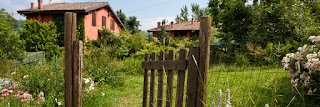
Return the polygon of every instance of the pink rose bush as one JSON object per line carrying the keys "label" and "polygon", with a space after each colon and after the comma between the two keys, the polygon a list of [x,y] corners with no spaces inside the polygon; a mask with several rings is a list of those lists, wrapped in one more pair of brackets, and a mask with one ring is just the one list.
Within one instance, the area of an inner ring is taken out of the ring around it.
{"label": "pink rose bush", "polygon": [[289,72],[291,77],[291,83],[293,88],[308,90],[305,93],[312,95],[319,92],[320,86],[320,59],[319,61],[320,55],[320,50],[319,52],[320,45],[316,43],[320,42],[320,36],[310,36],[309,39],[311,42],[315,44],[316,45],[305,45],[301,47],[298,48],[296,53],[288,53],[284,58],[283,56],[282,63],[283,65],[285,70]]}

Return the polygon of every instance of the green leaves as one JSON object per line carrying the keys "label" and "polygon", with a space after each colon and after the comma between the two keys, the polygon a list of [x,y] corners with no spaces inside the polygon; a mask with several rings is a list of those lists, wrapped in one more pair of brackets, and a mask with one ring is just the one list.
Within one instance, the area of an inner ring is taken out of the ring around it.
{"label": "green leaves", "polygon": [[36,20],[27,20],[24,25],[23,25],[21,33],[20,31],[21,36],[21,40],[22,39],[25,41],[26,51],[31,52],[42,51],[46,51],[46,54],[47,58],[50,58],[55,55],[58,54],[58,45],[54,43],[57,43],[57,36],[56,26],[51,22],[47,23],[43,23],[39,22]]}
{"label": "green leaves", "polygon": [[15,29],[17,26],[18,25],[16,20],[12,17],[12,15],[7,12],[3,9],[1,9],[0,12],[0,59],[12,59],[16,58],[22,54],[25,46],[23,45],[24,43],[24,41],[20,40],[20,37],[16,31],[15,33]]}
{"label": "green leaves", "polygon": [[119,10],[115,13],[117,13],[117,15],[124,25],[127,30],[132,34],[140,32],[139,31],[139,26],[141,26],[140,23],[140,21],[138,21],[136,16],[131,16],[127,18],[125,14],[125,13],[122,12],[122,10]]}
{"label": "green leaves", "polygon": [[[268,49],[268,43],[278,44],[278,46],[288,46],[295,47],[306,42],[307,37],[320,34],[319,29],[320,27],[318,23],[320,18],[318,14],[319,8],[320,3],[314,2],[306,2],[299,0],[272,0],[262,1],[254,0],[252,6],[251,4],[247,4],[246,0],[236,1],[238,0],[210,0],[208,4],[211,13],[214,26],[217,27],[220,34],[217,36],[221,38],[223,48],[232,53],[242,52],[249,56],[248,46],[245,44],[251,43],[256,47],[261,47],[261,49],[267,49],[268,56],[270,56],[276,52],[276,48]],[[283,49],[288,49],[290,48],[281,47],[277,54],[285,55],[281,52],[287,52],[293,50],[288,50],[284,51]]]}
{"label": "green leaves", "polygon": [[180,14],[181,20],[182,22],[187,21],[188,21],[188,15],[189,17],[188,13],[188,9],[186,5],[184,7],[180,9],[181,13]]}

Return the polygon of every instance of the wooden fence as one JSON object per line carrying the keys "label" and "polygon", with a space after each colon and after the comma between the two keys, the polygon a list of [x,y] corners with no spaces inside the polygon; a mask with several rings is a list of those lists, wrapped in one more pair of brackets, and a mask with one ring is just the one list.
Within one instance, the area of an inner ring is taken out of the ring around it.
{"label": "wooden fence", "polygon": [[[144,76],[143,99],[143,107],[147,107],[148,103],[148,92],[149,94],[149,106],[152,107],[156,106],[158,107],[162,107],[164,102],[165,101],[166,107],[171,107],[173,103],[173,89],[174,75],[176,71],[178,75],[177,80],[175,107],[180,107],[184,106],[184,100],[185,80],[186,70],[188,70],[186,100],[185,107],[206,107],[206,99],[207,79],[207,75],[209,67],[210,44],[211,26],[211,17],[201,17],[200,23],[199,47],[193,47],[189,48],[189,53],[187,59],[187,53],[186,49],[180,49],[179,56],[178,60],[175,58],[175,54],[172,50],[165,56],[165,52],[161,52],[157,55],[156,53],[148,54],[145,55],[145,61],[141,64],[144,70]],[[164,97],[163,99],[164,75],[166,71],[167,75],[166,97],[164,101]],[[158,104],[155,104],[155,93],[156,71],[158,74],[158,91],[156,100]],[[150,83],[148,85],[149,77],[149,70],[150,72]],[[149,86],[150,85],[150,90]]]}

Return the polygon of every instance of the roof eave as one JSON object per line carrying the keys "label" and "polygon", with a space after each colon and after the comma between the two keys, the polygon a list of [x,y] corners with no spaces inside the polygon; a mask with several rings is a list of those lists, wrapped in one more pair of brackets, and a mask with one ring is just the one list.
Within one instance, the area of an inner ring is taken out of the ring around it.
{"label": "roof eave", "polygon": [[115,17],[118,21],[119,22],[121,27],[125,30],[126,30],[125,26],[124,25],[120,19],[114,11],[110,5],[109,7],[109,3],[107,6],[114,15]]}
{"label": "roof eave", "polygon": [[70,12],[81,13],[85,13],[85,10],[49,10],[45,11],[41,10],[43,11],[16,11],[20,14],[24,14],[24,15],[28,14],[37,13],[61,13]]}

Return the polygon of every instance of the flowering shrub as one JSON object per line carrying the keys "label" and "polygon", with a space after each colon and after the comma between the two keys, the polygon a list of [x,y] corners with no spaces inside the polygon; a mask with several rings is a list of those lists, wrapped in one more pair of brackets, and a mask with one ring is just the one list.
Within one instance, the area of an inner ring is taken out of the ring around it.
{"label": "flowering shrub", "polygon": [[299,47],[297,52],[295,53],[290,53],[283,57],[282,62],[284,66],[284,69],[288,71],[290,73],[292,86],[294,88],[308,90],[304,92],[308,94],[308,95],[312,95],[319,92],[320,87],[319,82],[320,84],[320,77],[319,79],[320,73],[320,60],[319,62],[320,55],[319,46],[318,42],[320,42],[320,36],[310,36],[309,39],[315,45],[304,45],[303,47]]}
{"label": "flowering shrub", "polygon": [[[16,99],[17,100],[19,100],[23,103],[31,101],[34,101],[33,96],[31,94],[30,95],[28,91],[24,91],[19,89],[16,84],[11,85],[13,86],[3,88],[1,91],[1,97],[5,98],[8,97],[12,97]],[[44,102],[45,100],[45,94],[42,92],[40,92],[37,96],[37,97],[36,101],[40,102]]]}

